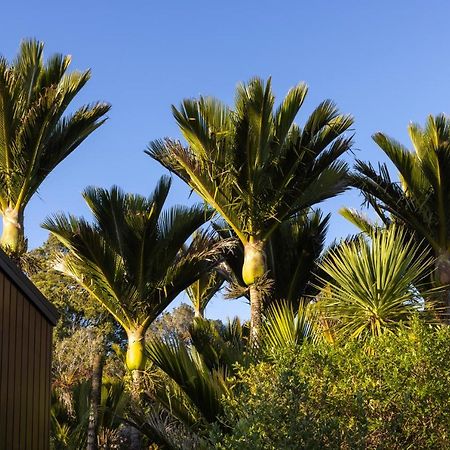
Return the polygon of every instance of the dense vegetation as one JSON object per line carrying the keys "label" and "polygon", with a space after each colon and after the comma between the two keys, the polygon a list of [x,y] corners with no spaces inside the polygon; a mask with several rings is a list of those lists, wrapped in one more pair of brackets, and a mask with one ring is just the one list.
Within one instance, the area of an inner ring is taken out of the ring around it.
{"label": "dense vegetation", "polygon": [[[425,127],[409,125],[414,152],[379,132],[373,138],[400,172],[397,183],[384,164],[377,170],[369,163],[358,160],[352,170],[342,157],[352,148],[353,117],[341,113],[331,100],[322,101],[301,126],[294,122],[307,94],[307,86],[299,83],[277,106],[270,82],[256,78],[238,86],[233,107],[212,98],[190,99],[171,109],[185,142],[168,138],[152,141],[145,152],[171,171],[199,195],[202,205],[166,207],[171,179],[163,175],[149,196],[125,193],[119,188],[86,188],[83,194],[93,219],[61,214],[48,218],[42,226],[51,233],[46,244],[28,253],[23,225],[26,204],[49,173],[104,121],[109,105],[93,103],[65,116],[67,107],[89,79],[90,73],[66,73],[71,59],[57,54],[44,63],[42,42],[25,41],[13,63],[0,58],[0,213],[4,221],[0,243],[63,315],[54,335],[51,424],[53,449],[111,449],[118,448],[205,449],[359,449],[450,448],[450,361],[449,338],[450,272],[448,211],[450,191],[446,178],[450,164],[450,119],[444,115],[430,116]],[[352,187],[360,190],[380,221],[370,221],[359,211],[346,209],[342,213],[362,230],[325,249],[328,220],[316,206]],[[208,302],[221,290],[228,299],[243,297],[249,301],[250,323],[211,321],[206,318]],[[185,291],[190,302],[168,312],[175,299]]]}

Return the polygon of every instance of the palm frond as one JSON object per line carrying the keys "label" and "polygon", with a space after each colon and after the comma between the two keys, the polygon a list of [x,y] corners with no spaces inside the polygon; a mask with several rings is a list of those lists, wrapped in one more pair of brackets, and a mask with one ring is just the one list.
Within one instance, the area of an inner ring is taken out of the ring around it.
{"label": "palm frond", "polygon": [[321,270],[328,275],[328,279],[322,278],[323,286],[326,286],[321,295],[327,318],[336,323],[341,336],[356,338],[364,338],[370,335],[379,335],[384,332],[394,330],[403,322],[407,322],[412,315],[423,308],[423,299],[433,297],[437,292],[426,283],[433,268],[434,262],[427,251],[417,247],[413,238],[409,236],[400,228],[393,225],[386,229],[375,229],[370,232],[370,242],[362,234],[349,242],[345,242],[329,251],[320,265]]}

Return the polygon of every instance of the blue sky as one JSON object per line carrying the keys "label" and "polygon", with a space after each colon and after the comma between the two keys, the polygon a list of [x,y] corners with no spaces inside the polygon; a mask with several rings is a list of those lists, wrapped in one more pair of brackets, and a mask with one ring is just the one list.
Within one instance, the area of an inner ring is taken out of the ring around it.
{"label": "blue sky", "polygon": [[[406,128],[410,121],[423,123],[427,115],[450,111],[449,2],[432,0],[360,1],[239,1],[217,2],[209,1],[121,2],[98,0],[70,2],[44,0],[40,2],[6,2],[2,7],[3,19],[0,31],[0,52],[10,60],[16,54],[20,39],[34,37],[45,42],[47,55],[56,52],[73,55],[72,69],[92,68],[92,78],[75,104],[103,100],[112,103],[109,121],[48,177],[26,211],[26,231],[31,247],[41,245],[47,234],[38,226],[46,216],[58,211],[87,214],[80,195],[86,185],[110,186],[118,183],[124,190],[148,194],[164,170],[143,153],[148,142],[156,137],[179,136],[169,106],[185,97],[211,94],[231,104],[236,84],[256,75],[266,78],[272,75],[274,91],[280,99],[298,81],[305,81],[310,87],[308,98],[297,120],[300,124],[321,100],[331,97],[343,112],[354,114],[355,120],[355,154],[358,158],[375,162],[385,160],[370,137],[375,131],[383,131],[408,144]],[[329,239],[345,236],[354,229],[335,213],[342,206],[360,207],[361,197],[351,192],[326,203],[324,209],[334,212]],[[216,301],[207,312],[214,317],[246,312],[243,306]],[[170,200],[174,203],[191,202],[188,189],[176,181]]]}

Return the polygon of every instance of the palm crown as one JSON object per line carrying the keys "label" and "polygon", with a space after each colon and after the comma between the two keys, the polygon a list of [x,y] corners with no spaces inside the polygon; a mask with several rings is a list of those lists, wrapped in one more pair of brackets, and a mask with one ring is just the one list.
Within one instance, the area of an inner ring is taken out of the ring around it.
{"label": "palm crown", "polygon": [[270,80],[265,84],[259,79],[254,79],[248,84],[237,87],[235,110],[230,109],[216,99],[203,97],[198,100],[184,100],[180,109],[173,107],[174,116],[187,142],[187,147],[178,142],[169,139],[151,142],[147,153],[179,176],[221,214],[244,244],[252,237],[259,239],[267,239],[279,223],[296,212],[337,194],[345,189],[346,164],[337,160],[350,146],[351,139],[340,136],[352,123],[352,117],[340,115],[331,101],[325,101],[314,111],[302,130],[293,122],[306,96],[307,88],[303,83],[290,90],[278,109],[274,111],[274,97],[272,93]]}
{"label": "palm crown", "polygon": [[3,246],[15,252],[22,252],[25,248],[23,240],[23,213],[28,202],[50,172],[63,160],[90,134],[104,122],[104,116],[111,107],[103,103],[82,106],[71,114],[64,115],[68,106],[90,78],[90,71],[66,73],[71,60],[70,56],[54,55],[44,63],[43,58],[43,43],[32,40],[22,42],[17,59],[11,64],[4,58],[0,56],[0,212],[4,219],[3,234],[1,240]]}
{"label": "palm crown", "polygon": [[153,194],[147,198],[137,195],[125,194],[115,186],[109,191],[97,188],[88,188],[83,195],[94,216],[94,225],[72,216],[58,215],[46,221],[43,226],[58,238],[70,251],[62,259],[62,270],[74,279],[111,313],[127,332],[129,339],[129,350],[135,343],[138,348],[139,360],[136,364],[129,359],[128,364],[130,369],[142,368],[143,349],[145,332],[150,324],[177,296],[213,265],[219,254],[219,244],[211,240],[207,233],[198,233],[188,246],[184,245],[193,232],[208,220],[211,213],[201,205],[186,207],[176,206],[166,211],[162,210],[170,188],[170,179],[162,177]]}

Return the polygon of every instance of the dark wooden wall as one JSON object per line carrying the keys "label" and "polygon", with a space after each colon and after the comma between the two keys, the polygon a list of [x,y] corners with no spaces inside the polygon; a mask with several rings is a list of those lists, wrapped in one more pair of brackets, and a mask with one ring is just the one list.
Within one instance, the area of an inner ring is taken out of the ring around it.
{"label": "dark wooden wall", "polygon": [[0,273],[0,450],[47,450],[49,445],[50,384],[52,325],[46,318],[4,273]]}

